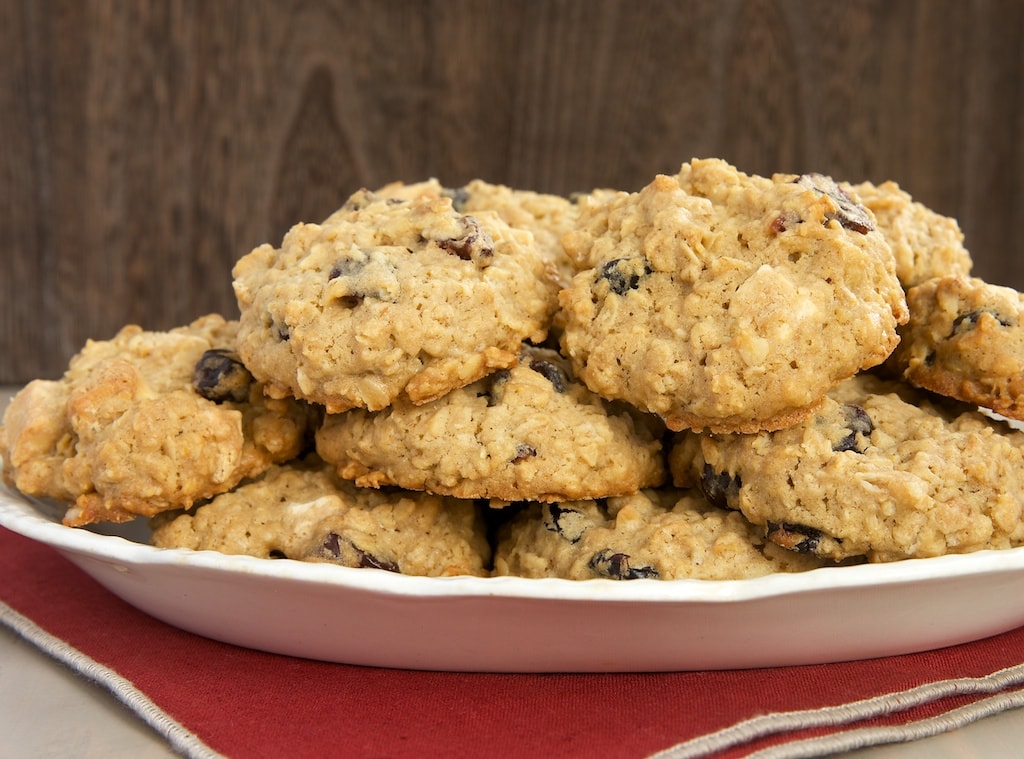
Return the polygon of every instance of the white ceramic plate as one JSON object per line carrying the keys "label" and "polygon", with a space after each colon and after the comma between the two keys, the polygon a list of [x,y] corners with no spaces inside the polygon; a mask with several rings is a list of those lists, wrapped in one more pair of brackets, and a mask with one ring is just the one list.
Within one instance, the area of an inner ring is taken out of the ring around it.
{"label": "white ceramic plate", "polygon": [[417,578],[381,571],[146,546],[144,521],[98,531],[61,526],[55,508],[0,487],[0,525],[53,547],[123,600],[167,623],[207,637],[255,649],[312,659],[376,666],[457,671],[542,672],[682,671],[823,663],[909,653],[978,639],[1024,625],[1024,605],[1019,592],[1024,580],[1024,548],[887,564],[832,568],[739,581],[574,581],[509,578]]}

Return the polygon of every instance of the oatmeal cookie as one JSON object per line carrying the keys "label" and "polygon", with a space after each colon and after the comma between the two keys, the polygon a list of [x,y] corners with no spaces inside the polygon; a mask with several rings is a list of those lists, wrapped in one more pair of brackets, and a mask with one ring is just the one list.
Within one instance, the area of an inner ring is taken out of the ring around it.
{"label": "oatmeal cookie", "polygon": [[462,214],[453,208],[451,197],[428,191],[406,193],[394,188],[382,194],[360,190],[323,224],[298,224],[287,233],[280,248],[262,245],[238,261],[233,270],[235,292],[241,312],[238,353],[255,376],[265,382],[273,397],[294,396],[324,405],[331,414],[353,408],[382,409],[401,396],[417,403],[429,401],[498,369],[514,364],[523,340],[543,341],[556,307],[557,284],[547,271],[547,261],[528,232],[513,229],[493,212]]}
{"label": "oatmeal cookie", "polygon": [[939,214],[918,201],[891,180],[878,185],[868,182],[843,187],[874,214],[880,231],[892,249],[896,264],[896,273],[905,290],[931,278],[948,275],[968,275],[973,267],[969,251],[964,246],[964,236],[956,219]]}
{"label": "oatmeal cookie", "polygon": [[529,577],[556,577],[575,580],[602,578],[620,580],[645,579],[683,579],[722,580],[751,578],[778,572],[796,572],[823,566],[828,563],[813,556],[793,553],[763,540],[764,530],[753,527],[741,514],[712,506],[695,491],[646,490],[630,496],[598,501],[591,500],[528,505],[500,529],[495,552],[495,574]]}
{"label": "oatmeal cookie", "polygon": [[25,494],[71,502],[63,521],[73,526],[102,521],[122,521],[184,506],[234,487],[241,479],[258,475],[273,463],[296,457],[308,442],[315,421],[308,405],[289,399],[269,400],[234,353],[237,323],[211,314],[185,326],[165,332],[144,331],[137,325],[126,326],[110,341],[89,341],[73,359],[60,380],[34,380],[17,394],[4,414],[2,444],[5,481]]}
{"label": "oatmeal cookie", "polygon": [[1024,420],[1024,295],[1012,288],[994,285],[977,278],[959,277],[943,277],[929,280],[909,290],[907,297],[911,315],[909,323],[900,328],[901,343],[887,364],[911,383],[939,394],[988,408],[1010,418]]}
{"label": "oatmeal cookie", "polygon": [[425,405],[399,401],[379,412],[356,410],[328,416],[316,434],[317,452],[336,467],[341,476],[363,486],[391,485],[466,498],[488,498],[502,501],[579,499],[628,494],[663,481],[665,473],[658,420],[624,405],[607,402],[589,391],[572,376],[568,363],[553,350],[527,346],[513,367],[500,371]]}
{"label": "oatmeal cookie", "polygon": [[375,568],[417,576],[487,575],[490,557],[480,506],[471,502],[419,493],[362,489],[335,477],[331,469],[313,459],[272,467],[263,476],[185,512],[166,512],[154,518],[152,543],[158,547],[216,551],[229,554],[336,564],[356,568]]}
{"label": "oatmeal cookie", "polygon": [[684,165],[677,176],[660,176],[636,195],[617,194],[582,213],[578,230],[565,235],[566,248],[574,260],[591,263],[560,296],[565,322],[561,346],[586,386],[602,396],[623,400],[662,417],[670,429],[754,432],[788,426],[811,414],[831,387],[862,369],[882,363],[898,342],[896,327],[908,318],[903,290],[895,274],[893,256],[869,212],[846,196],[833,181],[820,175],[759,177],[745,175],[721,160],[703,160]]}
{"label": "oatmeal cookie", "polygon": [[812,417],[792,429],[753,435],[711,435],[701,436],[702,488],[711,502],[741,511],[752,522],[768,527],[770,539],[790,549],[836,559],[863,555],[876,562],[1014,547],[1024,543],[1024,433],[958,403],[930,396],[907,385],[862,374],[839,385]]}

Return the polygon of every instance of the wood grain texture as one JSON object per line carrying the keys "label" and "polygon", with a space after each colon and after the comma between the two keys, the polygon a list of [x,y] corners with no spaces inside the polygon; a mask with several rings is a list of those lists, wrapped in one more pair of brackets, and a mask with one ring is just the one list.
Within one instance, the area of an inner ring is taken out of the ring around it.
{"label": "wood grain texture", "polygon": [[792,0],[429,0],[164,0],[0,0],[0,230],[3,234],[0,315],[0,384],[57,376],[86,338],[107,338],[126,322],[164,330],[207,312],[237,313],[229,282],[232,263],[259,243],[277,242],[293,222],[321,220],[358,187],[434,176],[453,186],[475,177],[560,194],[601,185],[633,190],[695,156],[722,156],[748,172],[823,171],[851,181],[895,179],[918,200],[961,221],[977,275],[1024,289],[1024,240],[1012,231],[1024,213],[1024,3],[1015,0],[853,0],[837,4]]}

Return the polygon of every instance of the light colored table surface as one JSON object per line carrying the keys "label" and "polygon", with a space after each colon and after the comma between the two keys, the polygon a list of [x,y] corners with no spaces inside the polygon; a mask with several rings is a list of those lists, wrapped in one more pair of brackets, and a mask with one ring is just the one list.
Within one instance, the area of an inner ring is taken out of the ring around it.
{"label": "light colored table surface", "polygon": [[[151,759],[175,756],[164,740],[109,693],[58,663],[5,627],[0,626],[0,759],[70,758],[81,759]],[[957,731],[911,743],[865,749],[843,755],[852,759],[998,759],[1024,756],[1024,708],[989,717]],[[0,387],[0,409],[5,408],[12,389]]]}

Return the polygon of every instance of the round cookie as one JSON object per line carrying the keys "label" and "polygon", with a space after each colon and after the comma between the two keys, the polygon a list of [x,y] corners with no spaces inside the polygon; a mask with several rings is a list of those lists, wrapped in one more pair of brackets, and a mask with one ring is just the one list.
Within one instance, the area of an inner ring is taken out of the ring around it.
{"label": "round cookie", "polygon": [[275,398],[291,395],[324,405],[332,413],[355,408],[382,409],[401,396],[420,404],[514,363],[523,340],[543,341],[555,309],[558,285],[547,273],[547,261],[529,233],[512,229],[493,212],[464,215],[454,210],[450,196],[435,194],[426,184],[377,194],[364,190],[355,194],[323,224],[298,224],[287,233],[279,250],[264,244],[239,260],[233,269],[234,287],[240,310],[239,352],[248,367]]}
{"label": "round cookie", "polygon": [[122,521],[188,505],[231,488],[244,478],[260,475],[269,465],[295,457],[304,448],[315,422],[310,407],[295,400],[270,400],[234,354],[237,322],[210,315],[168,332],[148,332],[135,325],[126,326],[110,341],[89,341],[73,359],[60,380],[33,380],[15,396],[4,415],[0,448],[4,461],[4,480],[25,494],[72,502],[63,520],[73,526],[102,521]]}
{"label": "round cookie", "polygon": [[896,369],[910,383],[942,395],[985,407],[1011,418],[1024,420],[1024,296],[1015,289],[987,283],[980,279],[954,276],[931,279],[909,290],[907,296],[911,316],[909,322],[900,329],[902,340],[886,367]]}
{"label": "round cookie", "polygon": [[905,290],[931,278],[946,275],[968,275],[972,267],[972,258],[963,244],[964,236],[956,220],[938,213],[916,201],[895,182],[887,181],[879,185],[868,182],[843,187],[874,214],[879,230],[891,247],[896,262],[896,273]]}
{"label": "round cookie", "polygon": [[752,523],[767,526],[769,539],[792,549],[838,560],[863,555],[876,562],[1013,547],[1024,544],[1024,434],[967,407],[927,395],[907,385],[864,374],[840,384],[811,418],[790,429],[752,435],[709,435],[701,437],[701,487],[711,502],[741,511]]}
{"label": "round cookie", "polygon": [[553,350],[526,347],[513,367],[500,371],[427,404],[418,405],[402,400],[379,412],[356,410],[326,417],[315,438],[320,457],[336,466],[340,475],[363,486],[392,485],[467,498],[487,498],[501,501],[578,499],[627,494],[662,482],[665,472],[658,419],[597,397],[572,377],[568,363]]}
{"label": "round cookie", "polygon": [[152,543],[159,547],[218,551],[222,553],[335,564],[358,568],[375,568],[417,576],[487,575],[490,557],[481,508],[471,502],[419,493],[362,489],[335,477],[330,469],[314,459],[270,468],[263,476],[185,512],[165,512],[154,519]]}
{"label": "round cookie", "polygon": [[499,530],[495,551],[495,575],[510,575],[534,578],[553,577],[575,580],[603,578],[616,580],[649,579],[679,579],[726,580],[751,578],[778,572],[798,572],[826,565],[814,556],[793,553],[763,540],[763,530],[750,525],[739,513],[711,506],[697,492],[668,490],[644,491],[630,496],[599,501],[582,501],[528,505]]}
{"label": "round cookie", "polygon": [[883,362],[897,344],[896,326],[908,318],[903,290],[895,274],[892,254],[868,211],[852,202],[832,181],[821,175],[749,177],[721,160],[702,160],[684,166],[676,177],[660,176],[636,195],[619,194],[582,212],[578,230],[565,235],[566,248],[572,259],[589,264],[559,296],[565,322],[561,345],[584,383],[601,396],[624,400],[662,417],[670,429],[752,432],[789,426],[810,414],[830,387],[860,370]]}

